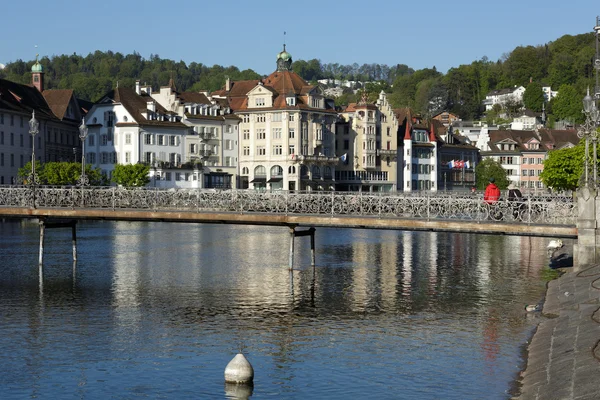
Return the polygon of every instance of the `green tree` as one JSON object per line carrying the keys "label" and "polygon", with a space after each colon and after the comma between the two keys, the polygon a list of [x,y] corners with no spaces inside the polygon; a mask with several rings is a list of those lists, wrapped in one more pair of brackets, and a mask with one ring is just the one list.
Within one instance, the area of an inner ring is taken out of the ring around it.
{"label": "green tree", "polygon": [[489,179],[493,177],[497,186],[502,190],[506,189],[510,182],[507,176],[506,170],[504,170],[499,162],[491,158],[485,158],[475,167],[476,181],[476,185],[478,189],[483,190],[489,184]]}
{"label": "green tree", "polygon": [[584,156],[585,152],[584,141],[581,141],[577,146],[558,150],[553,150],[549,152],[548,157],[544,162],[544,168],[540,175],[540,178],[545,186],[549,187],[555,190],[575,190],[578,186],[579,180],[583,173]]}
{"label": "green tree", "polygon": [[[23,167],[19,168],[17,172],[17,176],[18,180],[24,183],[28,183],[27,180],[31,172],[31,161],[28,161]],[[41,178],[44,173],[43,168],[44,170],[44,165],[37,160],[35,160],[35,164],[36,176],[37,174],[41,184],[42,183]]]}
{"label": "green tree", "polygon": [[584,118],[582,111],[582,100],[584,96],[579,94],[577,90],[571,85],[564,84],[560,86],[558,94],[553,100],[552,105],[552,110],[553,114],[557,120],[567,120],[579,123],[583,122]]}
{"label": "green tree", "polygon": [[525,107],[530,110],[536,112],[541,112],[544,101],[544,95],[541,83],[535,82],[531,82],[527,87],[523,95],[523,102]]}
{"label": "green tree", "polygon": [[113,172],[112,181],[125,187],[142,187],[147,185],[150,181],[149,172],[151,166],[144,164],[117,164]]}

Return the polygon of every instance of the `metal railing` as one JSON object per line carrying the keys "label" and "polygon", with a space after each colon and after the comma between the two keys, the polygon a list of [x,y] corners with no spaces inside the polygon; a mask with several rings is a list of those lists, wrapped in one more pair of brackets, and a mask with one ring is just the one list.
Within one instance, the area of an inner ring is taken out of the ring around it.
{"label": "metal railing", "polygon": [[520,202],[511,202],[502,199],[493,204],[486,204],[480,196],[462,193],[438,192],[420,192],[416,193],[388,192],[369,193],[361,192],[281,191],[138,188],[94,187],[62,187],[36,186],[34,191],[30,186],[1,186],[0,191],[0,207],[69,208],[127,209],[149,211],[262,213],[279,214],[293,214],[339,216],[358,216],[384,218],[394,218],[506,222],[525,224],[542,224],[564,226],[575,226],[577,219],[577,203],[572,197],[556,195],[530,195]]}

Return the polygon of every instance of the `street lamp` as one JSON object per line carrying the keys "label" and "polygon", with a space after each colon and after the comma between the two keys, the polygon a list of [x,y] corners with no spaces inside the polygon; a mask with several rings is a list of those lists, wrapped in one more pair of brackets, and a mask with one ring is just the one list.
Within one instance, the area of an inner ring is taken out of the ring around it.
{"label": "street lamp", "polygon": [[588,87],[587,93],[583,100],[583,112],[586,118],[585,122],[580,127],[577,134],[579,138],[585,138],[584,178],[585,179],[584,184],[586,187],[590,186],[589,167],[589,161],[590,157],[589,148],[589,142],[592,141],[593,147],[593,177],[591,182],[594,188],[598,185],[597,158],[597,150],[596,145],[600,135],[597,130],[598,125],[600,122],[600,111],[596,105],[595,99],[590,96]]}
{"label": "street lamp", "polygon": [[35,136],[39,131],[39,122],[35,118],[35,112],[33,109],[32,113],[32,117],[29,123],[30,129],[29,127],[29,132],[32,136],[32,150],[31,169],[31,173],[28,178],[28,182],[31,186],[32,190],[32,204],[35,209],[35,185],[39,183],[38,178],[35,171]]}
{"label": "street lamp", "polygon": [[82,143],[82,170],[80,178],[78,182],[79,186],[88,186],[89,182],[88,178],[85,173],[85,140],[88,134],[88,128],[85,124],[84,118],[82,118],[82,122],[79,128],[79,137]]}

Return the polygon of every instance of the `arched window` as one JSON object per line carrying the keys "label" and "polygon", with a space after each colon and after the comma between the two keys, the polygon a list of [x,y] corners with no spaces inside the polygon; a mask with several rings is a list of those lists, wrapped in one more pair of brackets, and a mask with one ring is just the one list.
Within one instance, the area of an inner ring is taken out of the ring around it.
{"label": "arched window", "polygon": [[294,174],[296,173],[296,169],[295,166],[289,166],[288,169],[288,174]]}
{"label": "arched window", "polygon": [[283,175],[283,170],[281,166],[277,165],[276,165],[271,168],[270,173],[271,177],[282,177]]}
{"label": "arched window", "polygon": [[248,167],[243,167],[242,170],[242,175],[247,175],[249,174],[249,170]]}
{"label": "arched window", "polygon": [[321,176],[321,174],[320,167],[316,166],[313,166],[312,171],[313,175],[313,179],[316,178],[320,178]]}
{"label": "arched window", "polygon": [[254,175],[255,177],[258,176],[266,177],[266,169],[264,166],[260,165],[254,168]]}
{"label": "arched window", "polygon": [[327,166],[325,167],[324,168],[324,174],[325,178],[331,178],[332,176],[332,172],[331,167]]}
{"label": "arched window", "polygon": [[301,165],[301,170],[300,168],[301,176],[303,177],[307,177],[309,172],[308,167],[305,165]]}

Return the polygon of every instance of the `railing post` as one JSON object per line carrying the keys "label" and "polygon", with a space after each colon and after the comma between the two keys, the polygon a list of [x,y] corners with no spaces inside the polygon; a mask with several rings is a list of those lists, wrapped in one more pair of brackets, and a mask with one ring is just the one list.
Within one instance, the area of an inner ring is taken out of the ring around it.
{"label": "railing post", "polygon": [[334,216],[335,214],[335,203],[334,205],[335,200],[335,196],[333,190],[331,193],[331,215]]}
{"label": "railing post", "polygon": [[427,192],[426,191],[426,196],[427,202],[426,200],[427,208],[427,221],[431,220],[430,219],[430,206],[431,206],[429,193]]}
{"label": "railing post", "polygon": [[113,187],[112,189],[111,187],[112,193],[112,209],[114,212],[115,208],[115,201],[116,203],[115,195],[115,187]]}
{"label": "railing post", "polygon": [[382,200],[382,193],[380,190],[379,194],[379,198],[378,215],[379,220],[381,217]]}
{"label": "railing post", "polygon": [[290,193],[288,189],[285,194],[285,215],[288,216],[289,209]]}
{"label": "railing post", "polygon": [[363,215],[363,208],[362,193],[362,189],[359,193],[359,207],[360,215]]}

